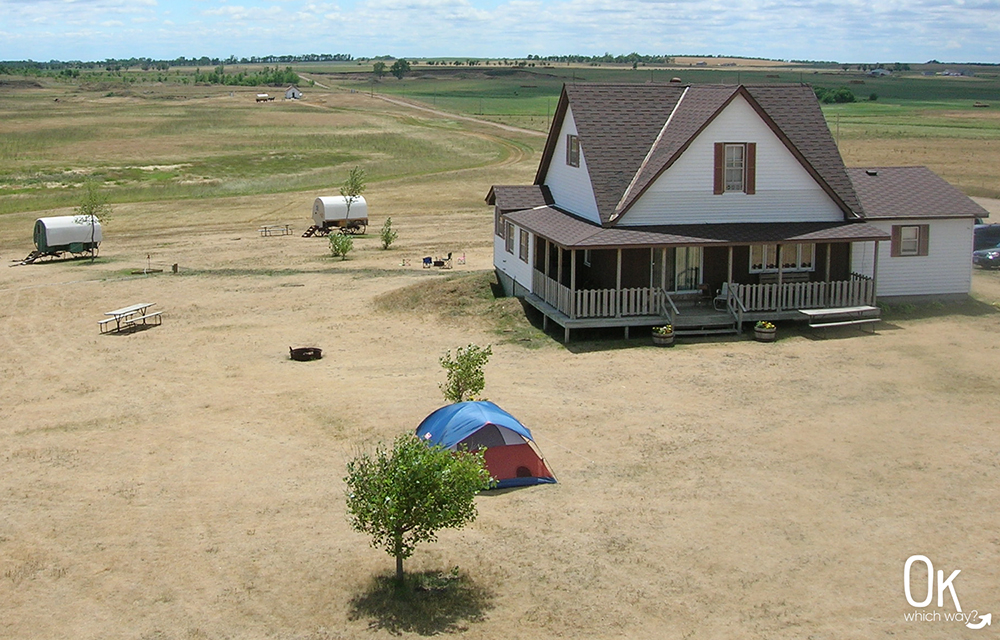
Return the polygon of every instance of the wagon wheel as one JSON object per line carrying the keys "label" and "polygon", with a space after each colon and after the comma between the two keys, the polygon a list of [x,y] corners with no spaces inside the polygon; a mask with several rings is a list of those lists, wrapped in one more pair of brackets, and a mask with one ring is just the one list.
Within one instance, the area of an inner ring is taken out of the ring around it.
{"label": "wagon wheel", "polygon": [[352,233],[359,234],[364,234],[366,230],[366,225],[362,223],[360,223],[354,227]]}

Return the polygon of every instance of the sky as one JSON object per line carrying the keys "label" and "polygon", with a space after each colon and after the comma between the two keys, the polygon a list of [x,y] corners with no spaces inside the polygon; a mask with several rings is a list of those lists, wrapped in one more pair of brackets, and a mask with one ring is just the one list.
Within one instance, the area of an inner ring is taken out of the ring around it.
{"label": "sky", "polygon": [[931,61],[1000,63],[1000,0],[805,0],[483,0],[345,0],[338,2],[299,0],[0,0],[0,60],[98,60],[137,57],[160,59],[212,57],[351,53],[355,58],[388,55],[413,59],[436,57],[520,58],[528,55],[611,54],[718,55],[863,63],[922,62]]}

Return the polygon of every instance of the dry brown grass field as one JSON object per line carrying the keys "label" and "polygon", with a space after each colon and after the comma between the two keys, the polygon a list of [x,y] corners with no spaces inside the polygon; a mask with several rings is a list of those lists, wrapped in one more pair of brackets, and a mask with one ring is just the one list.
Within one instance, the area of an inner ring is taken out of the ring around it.
{"label": "dry brown grass field", "polygon": [[[511,150],[478,168],[372,182],[367,193],[375,229],[391,215],[400,237],[386,252],[371,229],[345,261],[330,258],[324,239],[258,236],[261,223],[288,223],[303,231],[315,192],[117,204],[99,258],[0,269],[0,638],[147,639],[255,638],[322,639],[454,634],[470,638],[975,638],[982,634],[954,622],[908,622],[901,575],[907,556],[925,554],[943,571],[963,570],[954,583],[964,611],[1000,613],[1000,515],[1000,447],[994,426],[998,391],[1000,273],[976,270],[971,303],[895,314],[872,335],[848,329],[814,337],[782,324],[780,341],[764,345],[747,339],[683,340],[671,350],[608,336],[561,345],[525,322],[511,307],[456,297],[463,279],[491,269],[492,215],[482,200],[490,184],[531,181],[539,143],[506,132],[455,124],[456,130]],[[344,506],[345,461],[361,448],[413,428],[441,403],[439,356],[466,343],[493,344],[485,394],[531,427],[560,484],[481,495],[476,523],[419,548],[406,570],[433,573],[460,568],[458,586],[399,603],[375,579],[393,571],[392,559],[348,527]],[[141,300],[164,312],[163,325],[126,335],[99,335],[102,312]],[[34,212],[0,216],[0,256],[5,262],[28,253]],[[358,107],[400,118],[404,108],[356,95],[331,93],[323,99],[352,119]],[[467,258],[451,272],[421,269],[419,258],[450,252]],[[287,348],[321,346],[322,361],[290,362]],[[437,115],[409,112],[406,117],[439,127]],[[416,285],[424,292],[412,305],[400,291]],[[131,275],[148,263],[161,274]]]}

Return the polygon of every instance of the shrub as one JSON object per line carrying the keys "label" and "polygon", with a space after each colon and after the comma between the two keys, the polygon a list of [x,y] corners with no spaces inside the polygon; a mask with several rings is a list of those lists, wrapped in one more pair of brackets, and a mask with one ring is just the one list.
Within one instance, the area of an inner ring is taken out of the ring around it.
{"label": "shrub", "polygon": [[439,362],[447,373],[447,381],[439,386],[448,402],[456,403],[471,399],[481,392],[485,388],[484,366],[492,354],[491,345],[484,348],[471,344],[466,347],[457,348],[453,359],[450,351],[440,358]]}
{"label": "shrub", "polygon": [[398,236],[397,232],[392,229],[392,224],[391,217],[388,217],[380,230],[380,237],[382,245],[382,249],[385,250],[389,249],[390,245],[396,240]]}
{"label": "shrub", "polygon": [[336,233],[329,236],[329,243],[332,256],[335,257],[340,256],[345,261],[347,253],[353,249],[353,239],[348,235],[340,233]]}

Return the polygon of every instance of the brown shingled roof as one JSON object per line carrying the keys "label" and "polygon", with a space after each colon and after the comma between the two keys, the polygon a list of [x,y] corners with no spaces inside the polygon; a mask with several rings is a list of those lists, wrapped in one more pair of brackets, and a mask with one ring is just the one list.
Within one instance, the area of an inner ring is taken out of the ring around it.
{"label": "brown shingled roof", "polygon": [[608,222],[615,208],[686,87],[679,85],[568,84],[564,87],[535,181],[537,185],[543,181],[556,144],[567,105],[571,107],[601,219],[604,223]]}
{"label": "brown shingled roof", "polygon": [[547,186],[543,185],[494,185],[487,194],[486,201],[489,205],[497,205],[502,213],[526,209],[553,204],[554,202]]}
{"label": "brown shingled roof", "polygon": [[650,184],[679,157],[692,141],[737,94],[743,95],[809,172],[846,213],[864,214],[813,91],[806,85],[754,85],[576,84],[565,85],[535,180],[536,185],[543,182],[556,145],[561,123],[569,106],[572,110],[602,223],[606,226],[630,207]]}
{"label": "brown shingled roof", "polygon": [[758,244],[821,242],[889,241],[890,237],[883,231],[870,225],[856,222],[748,223],[696,224],[637,227],[603,227],[575,217],[552,207],[541,207],[535,209],[515,212],[505,215],[510,221],[565,248],[585,249],[650,246],[720,246]]}
{"label": "brown shingled roof", "polygon": [[926,167],[920,166],[904,167],[852,168],[846,170],[869,219],[917,218],[962,218],[985,217],[989,213],[963,193]]}

